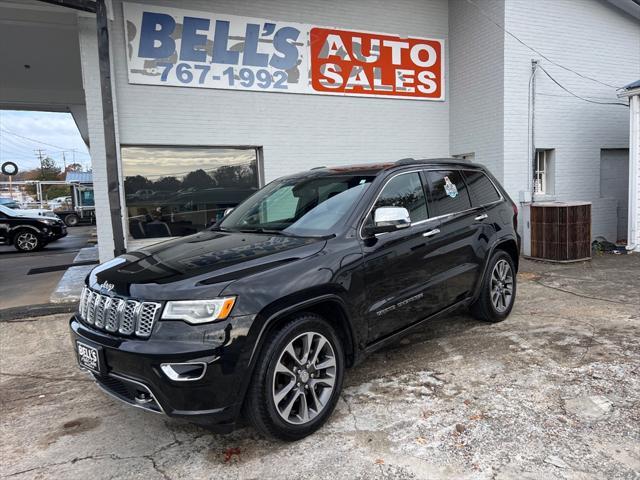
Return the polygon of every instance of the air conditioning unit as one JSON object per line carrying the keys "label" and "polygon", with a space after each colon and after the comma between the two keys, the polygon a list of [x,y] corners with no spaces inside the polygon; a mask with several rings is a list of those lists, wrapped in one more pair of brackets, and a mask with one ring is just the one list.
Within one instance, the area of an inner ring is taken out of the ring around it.
{"label": "air conditioning unit", "polygon": [[524,254],[532,258],[557,262],[571,262],[589,260],[591,256],[591,202],[535,202],[528,205],[523,213],[524,227]]}

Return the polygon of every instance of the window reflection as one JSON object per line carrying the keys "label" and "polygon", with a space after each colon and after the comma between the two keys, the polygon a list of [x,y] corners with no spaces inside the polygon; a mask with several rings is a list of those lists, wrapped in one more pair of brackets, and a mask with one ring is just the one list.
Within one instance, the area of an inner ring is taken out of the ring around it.
{"label": "window reflection", "polygon": [[259,185],[257,153],[255,148],[243,149],[193,147],[136,147],[122,147],[121,153],[124,176],[125,197],[128,216],[129,235],[134,238],[146,238],[180,236],[196,233],[219,220],[227,208],[234,207],[257,190]]}
{"label": "window reflection", "polygon": [[418,173],[408,173],[399,175],[393,178],[387,183],[376,202],[374,210],[381,207],[405,207],[409,213],[412,222],[428,219],[426,201],[420,177]]}

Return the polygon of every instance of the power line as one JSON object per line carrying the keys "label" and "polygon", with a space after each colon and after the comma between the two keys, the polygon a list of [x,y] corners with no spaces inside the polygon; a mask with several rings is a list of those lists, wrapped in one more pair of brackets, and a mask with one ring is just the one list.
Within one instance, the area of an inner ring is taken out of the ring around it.
{"label": "power line", "polygon": [[594,78],[590,77],[554,61],[533,47],[530,46],[514,34],[509,31],[502,25],[493,19],[490,15],[485,12],[483,8],[478,5],[472,0],[465,0],[476,8],[477,8],[480,13],[491,22],[522,45],[534,52],[547,61],[552,64],[567,71],[571,72],[580,77],[617,90],[623,87],[621,87],[612,85]]}
{"label": "power line", "polygon": [[558,86],[569,94],[577,98],[586,102],[602,105],[618,105],[628,107],[628,105],[624,103],[618,102],[602,102],[588,99],[577,94],[571,91],[565,87],[561,84],[547,72],[545,68],[538,64],[537,66]]}
{"label": "power line", "polygon": [[0,131],[13,136],[39,144],[44,145],[55,148],[62,152],[62,151],[69,152],[76,152],[77,154],[88,155],[88,153],[79,151],[76,149],[67,148],[33,139],[28,137],[17,134],[8,130],[3,127],[0,127]]}

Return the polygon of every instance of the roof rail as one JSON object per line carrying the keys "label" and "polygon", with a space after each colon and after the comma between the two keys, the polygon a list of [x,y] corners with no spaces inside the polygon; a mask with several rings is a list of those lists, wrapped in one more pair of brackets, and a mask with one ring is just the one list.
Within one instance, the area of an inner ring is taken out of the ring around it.
{"label": "roof rail", "polygon": [[318,167],[314,167],[309,170],[315,170],[328,168],[325,166],[316,166]]}
{"label": "roof rail", "polygon": [[417,160],[411,157],[406,157],[408,158],[403,158],[394,162],[394,165],[401,165],[415,163],[416,161]]}
{"label": "roof rail", "polygon": [[452,164],[471,167],[477,167],[478,165],[474,163],[467,161],[454,158],[446,158],[434,158],[422,159],[406,158],[399,160],[394,163],[395,166],[409,165],[420,164]]}

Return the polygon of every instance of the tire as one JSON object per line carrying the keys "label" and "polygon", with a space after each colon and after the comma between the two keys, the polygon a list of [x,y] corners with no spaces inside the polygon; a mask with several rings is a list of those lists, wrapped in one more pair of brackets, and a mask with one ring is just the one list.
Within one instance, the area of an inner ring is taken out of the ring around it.
{"label": "tire", "polygon": [[514,263],[510,255],[506,252],[502,250],[496,250],[493,254],[484,275],[479,296],[470,308],[472,314],[480,320],[490,322],[500,322],[507,318],[511,311],[515,301],[517,289],[517,281]]}
{"label": "tire", "polygon": [[22,252],[29,252],[36,251],[44,247],[45,244],[39,235],[35,232],[28,229],[24,229],[19,231],[14,235],[13,242],[16,249]]}
{"label": "tire", "polygon": [[[245,402],[245,415],[257,430],[264,435],[287,441],[299,440],[318,430],[330,416],[340,396],[345,366],[343,347],[333,328],[321,316],[310,313],[303,313],[295,316],[287,323],[272,334],[266,341],[256,364]],[[305,346],[311,338],[310,347],[305,355]]]}
{"label": "tire", "polygon": [[64,220],[65,224],[69,227],[74,227],[78,225],[79,221],[79,217],[75,214],[70,214],[65,216]]}

